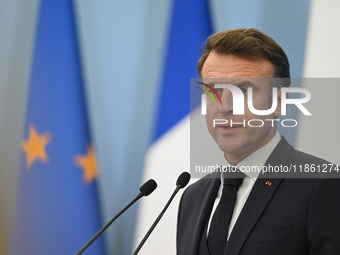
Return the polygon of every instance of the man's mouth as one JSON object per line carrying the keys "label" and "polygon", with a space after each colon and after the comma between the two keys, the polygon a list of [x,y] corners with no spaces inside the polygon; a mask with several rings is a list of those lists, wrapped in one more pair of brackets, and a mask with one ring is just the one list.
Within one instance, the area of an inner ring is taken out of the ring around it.
{"label": "man's mouth", "polygon": [[223,125],[225,126],[221,125],[218,127],[221,127],[225,129],[231,129],[235,128],[244,127],[241,125],[235,125],[229,126]]}

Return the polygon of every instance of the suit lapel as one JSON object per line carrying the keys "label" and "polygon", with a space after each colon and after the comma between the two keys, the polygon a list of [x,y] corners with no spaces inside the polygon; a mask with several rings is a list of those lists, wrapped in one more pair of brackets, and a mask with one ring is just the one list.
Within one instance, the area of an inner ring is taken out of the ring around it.
{"label": "suit lapel", "polygon": [[190,252],[187,254],[198,255],[198,249],[199,245],[202,235],[202,231],[204,231],[205,226],[207,219],[209,216],[217,194],[220,184],[219,173],[215,173],[215,178],[208,178],[202,185],[202,186],[199,198],[197,201],[197,207],[196,205],[197,211],[196,216],[197,218],[196,223],[193,227],[193,232],[192,230],[193,236],[192,241],[190,247]]}
{"label": "suit lapel", "polygon": [[[233,255],[237,255],[240,251],[246,239],[265,209],[280,183],[284,175],[280,173],[277,173],[274,179],[272,175],[266,174],[261,174],[257,180],[240,214],[229,238],[224,254]],[[273,166],[278,165],[285,165],[289,156],[293,150],[293,147],[289,145],[282,136],[281,140],[268,159],[266,163],[267,167],[269,165]],[[270,186],[266,185],[267,181],[271,182]]]}

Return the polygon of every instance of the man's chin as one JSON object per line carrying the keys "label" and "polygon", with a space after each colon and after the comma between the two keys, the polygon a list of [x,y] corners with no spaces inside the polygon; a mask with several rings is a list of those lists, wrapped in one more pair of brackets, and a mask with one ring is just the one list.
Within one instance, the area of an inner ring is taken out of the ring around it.
{"label": "man's chin", "polygon": [[233,145],[235,146],[225,145],[226,144],[222,145],[219,144],[219,146],[220,150],[224,152],[226,154],[236,154],[240,152],[240,150],[239,146]]}

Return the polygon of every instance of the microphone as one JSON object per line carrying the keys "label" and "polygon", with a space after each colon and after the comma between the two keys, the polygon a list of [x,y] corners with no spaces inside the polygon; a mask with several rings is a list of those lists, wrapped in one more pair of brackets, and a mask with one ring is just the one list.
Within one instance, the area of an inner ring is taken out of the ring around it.
{"label": "microphone", "polygon": [[83,246],[81,250],[80,249],[76,255],[80,255],[81,254],[98,238],[111,224],[123,213],[132,205],[143,196],[147,196],[151,194],[156,188],[157,187],[157,183],[152,179],[150,179],[141,186],[139,190],[140,190],[139,194],[125,207],[104,226]]}
{"label": "microphone", "polygon": [[141,248],[144,244],[147,239],[160,220],[172,201],[175,196],[180,189],[185,187],[188,183],[190,179],[190,174],[187,172],[183,172],[178,178],[176,182],[176,188],[169,200],[162,211],[153,224],[141,242],[134,252],[133,255],[135,255],[139,252]]}

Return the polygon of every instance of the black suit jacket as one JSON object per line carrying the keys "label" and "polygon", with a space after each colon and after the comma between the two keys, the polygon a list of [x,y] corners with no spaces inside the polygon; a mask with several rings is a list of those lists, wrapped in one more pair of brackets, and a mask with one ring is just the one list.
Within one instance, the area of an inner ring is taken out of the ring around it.
{"label": "black suit jacket", "polygon": [[[264,174],[262,178],[258,178],[243,208],[228,240],[224,255],[281,255],[285,254],[294,255],[313,255],[317,254],[324,255],[340,255],[340,180],[319,178],[307,179],[297,179],[283,178],[284,174],[279,178],[267,178]],[[207,220],[211,211],[220,183],[219,178],[209,178],[205,177],[188,187],[182,196],[178,214],[177,239],[177,255],[194,255],[198,254],[199,243]],[[278,165],[324,164],[329,163],[323,160],[296,150],[282,137],[279,143],[265,164]],[[271,186],[266,185],[267,180],[271,182]]]}

